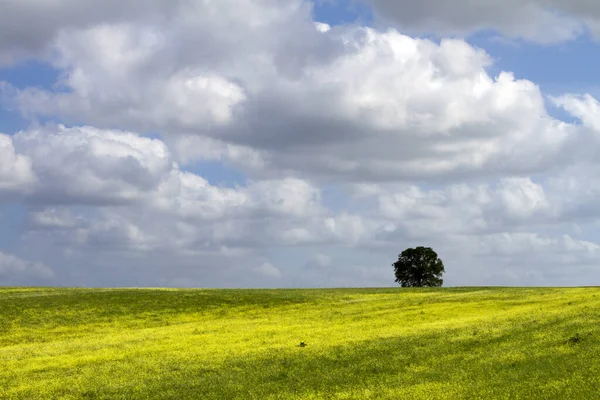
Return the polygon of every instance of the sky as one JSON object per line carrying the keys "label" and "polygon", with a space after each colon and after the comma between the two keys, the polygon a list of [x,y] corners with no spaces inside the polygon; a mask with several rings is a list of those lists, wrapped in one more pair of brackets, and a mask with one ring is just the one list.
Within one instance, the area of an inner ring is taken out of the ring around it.
{"label": "sky", "polygon": [[600,3],[586,0],[420,0],[72,0],[3,0],[0,16],[0,285],[108,287],[363,287],[395,286],[392,264],[406,247],[431,246],[445,263],[444,286],[565,286],[600,285]]}

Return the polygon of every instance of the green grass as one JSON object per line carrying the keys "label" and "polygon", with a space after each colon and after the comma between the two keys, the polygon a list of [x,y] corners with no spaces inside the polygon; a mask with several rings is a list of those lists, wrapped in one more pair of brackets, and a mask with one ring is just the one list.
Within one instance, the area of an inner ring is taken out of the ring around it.
{"label": "green grass", "polygon": [[0,398],[5,399],[366,399],[593,399],[600,393],[600,288],[504,288],[277,290],[70,289],[0,288]]}

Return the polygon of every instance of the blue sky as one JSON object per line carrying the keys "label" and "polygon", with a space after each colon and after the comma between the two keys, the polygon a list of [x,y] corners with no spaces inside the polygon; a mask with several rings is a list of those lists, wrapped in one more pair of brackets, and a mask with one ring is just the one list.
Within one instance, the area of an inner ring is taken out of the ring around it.
{"label": "blue sky", "polygon": [[335,0],[331,1],[326,0],[315,2],[313,10],[314,19],[321,22],[324,22],[332,26],[337,25],[350,24],[357,23],[361,25],[370,25],[373,21],[373,14],[370,8],[363,4],[350,0]]}

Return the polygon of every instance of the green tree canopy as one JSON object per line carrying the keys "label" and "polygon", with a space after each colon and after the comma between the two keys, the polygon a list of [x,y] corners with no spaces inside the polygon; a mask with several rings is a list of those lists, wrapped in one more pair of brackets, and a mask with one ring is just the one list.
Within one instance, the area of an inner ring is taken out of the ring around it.
{"label": "green tree canopy", "polygon": [[437,254],[432,248],[419,246],[415,248],[409,248],[405,250],[398,256],[398,260],[393,265],[395,272],[395,282],[400,283],[402,287],[438,287],[442,286],[443,282],[442,276],[444,272],[444,266],[442,261]]}

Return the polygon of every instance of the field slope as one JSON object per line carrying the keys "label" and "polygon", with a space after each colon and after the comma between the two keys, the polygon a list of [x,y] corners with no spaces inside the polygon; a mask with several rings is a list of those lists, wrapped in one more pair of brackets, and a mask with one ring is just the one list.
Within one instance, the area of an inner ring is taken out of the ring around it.
{"label": "field slope", "polygon": [[267,290],[78,289],[0,288],[0,399],[312,399],[516,399],[595,399],[600,391],[600,288],[551,289],[547,288],[465,288],[409,290],[401,289]]}

